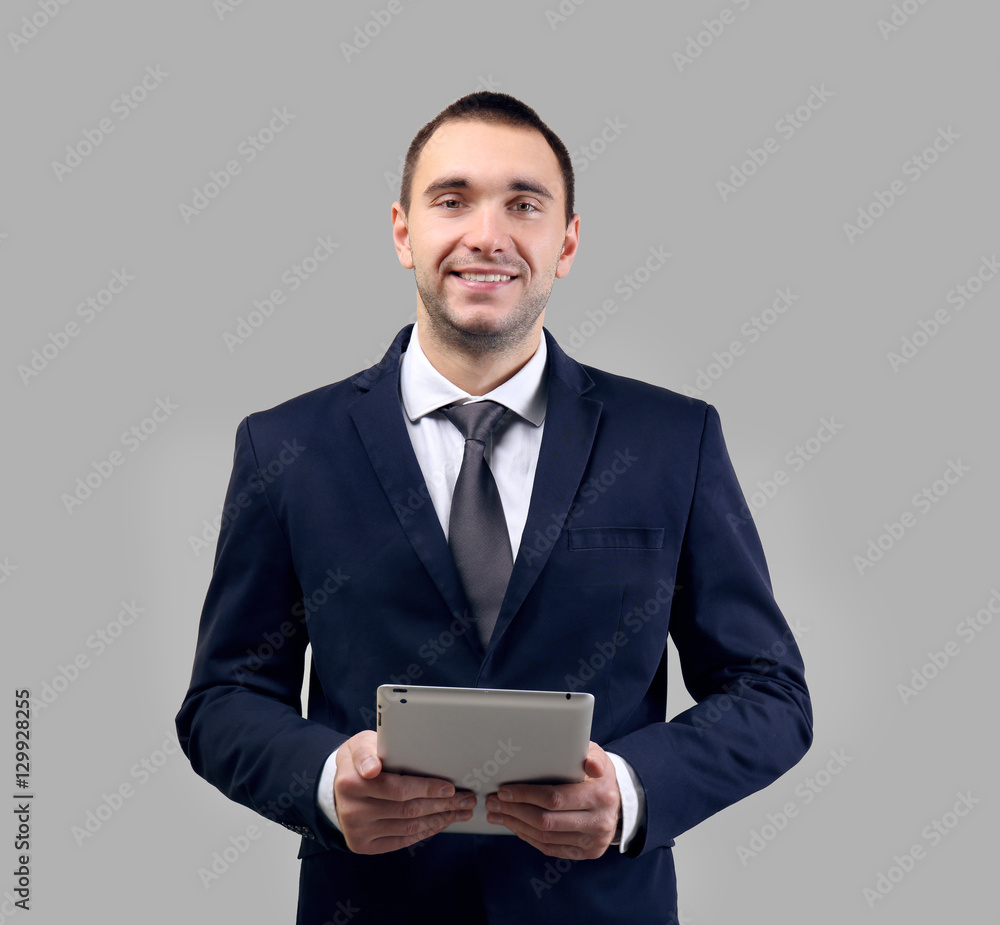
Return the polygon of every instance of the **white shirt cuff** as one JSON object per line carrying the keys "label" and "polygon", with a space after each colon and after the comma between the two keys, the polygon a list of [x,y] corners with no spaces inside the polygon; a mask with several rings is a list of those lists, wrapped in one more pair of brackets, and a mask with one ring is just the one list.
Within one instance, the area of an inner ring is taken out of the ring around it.
{"label": "white shirt cuff", "polygon": [[607,753],[615,767],[617,781],[621,795],[622,807],[622,831],[619,846],[620,853],[625,853],[638,830],[640,823],[645,817],[645,798],[643,789],[637,775],[631,765],[617,754]]}
{"label": "white shirt cuff", "polygon": [[324,814],[338,831],[342,831],[337,814],[334,798],[334,781],[337,769],[336,758],[339,748],[329,756],[324,765],[317,789],[317,803]]}

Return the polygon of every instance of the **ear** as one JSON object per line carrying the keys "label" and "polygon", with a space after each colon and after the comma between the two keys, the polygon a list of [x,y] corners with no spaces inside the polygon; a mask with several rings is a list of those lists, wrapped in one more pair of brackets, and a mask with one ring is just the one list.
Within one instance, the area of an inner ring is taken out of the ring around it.
{"label": "ear", "polygon": [[579,244],[579,234],[580,218],[579,214],[574,214],[567,227],[563,248],[558,262],[555,277],[564,278],[569,272]]}
{"label": "ear", "polygon": [[393,203],[391,210],[391,217],[393,228],[393,238],[398,258],[402,266],[407,269],[413,269],[414,265],[409,240],[407,218],[399,201]]}

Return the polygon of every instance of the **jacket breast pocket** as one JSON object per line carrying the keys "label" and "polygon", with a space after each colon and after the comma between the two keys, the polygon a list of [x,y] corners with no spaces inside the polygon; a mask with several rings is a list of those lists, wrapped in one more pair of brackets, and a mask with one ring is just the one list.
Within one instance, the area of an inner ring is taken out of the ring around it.
{"label": "jacket breast pocket", "polygon": [[664,547],[664,528],[660,527],[587,527],[566,529],[569,550],[614,549],[660,550]]}

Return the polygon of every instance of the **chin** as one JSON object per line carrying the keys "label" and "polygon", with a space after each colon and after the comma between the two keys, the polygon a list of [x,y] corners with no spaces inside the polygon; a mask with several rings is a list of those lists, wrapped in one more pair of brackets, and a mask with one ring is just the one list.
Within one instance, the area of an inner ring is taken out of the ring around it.
{"label": "chin", "polygon": [[467,323],[454,325],[455,329],[461,334],[470,337],[489,338],[504,337],[508,332],[508,328],[497,323],[487,320],[480,321],[471,321]]}
{"label": "chin", "polygon": [[493,333],[505,330],[509,325],[510,320],[509,313],[505,311],[476,309],[471,311],[459,312],[449,311],[446,317],[447,322],[454,328],[471,333]]}

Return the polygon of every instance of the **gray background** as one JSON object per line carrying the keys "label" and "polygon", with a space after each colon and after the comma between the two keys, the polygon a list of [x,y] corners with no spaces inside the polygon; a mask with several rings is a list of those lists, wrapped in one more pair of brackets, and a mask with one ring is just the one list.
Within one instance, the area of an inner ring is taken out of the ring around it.
{"label": "gray background", "polygon": [[[986,0],[928,0],[885,36],[892,2],[580,3],[474,5],[402,1],[400,12],[349,61],[341,49],[385,2],[242,3],[221,14],[208,2],[67,4],[15,51],[10,39],[42,7],[22,0],[4,4],[0,73],[3,128],[0,233],[4,439],[0,552],[4,682],[55,696],[33,719],[33,910],[9,921],[291,922],[296,898],[296,837],[225,799],[195,776],[168,736],[186,686],[213,551],[191,543],[220,510],[240,418],[370,365],[416,309],[413,282],[394,255],[388,219],[402,157],[415,130],[451,101],[478,88],[509,92],[534,106],[576,156],[582,246],[570,276],[555,285],[546,324],[579,361],[679,390],[715,372],[702,396],[719,408],[732,456],[748,498],[783,468],[789,479],[755,508],[779,603],[799,631],[817,716],[814,749],[780,781],[680,837],[675,853],[684,923],[996,922],[997,755],[994,684],[987,681],[1000,641],[987,606],[997,588],[996,280],[958,312],[947,296],[998,251],[997,5]],[[243,343],[230,350],[223,339],[327,234],[340,248]],[[654,246],[672,258],[610,316],[599,310]],[[842,227],[899,178],[907,191],[853,243]],[[725,202],[716,185],[771,136],[779,149]],[[179,210],[232,158],[242,172],[189,223]],[[70,514],[63,495],[117,449],[124,463]],[[89,324],[75,308],[123,269],[135,279]],[[915,844],[926,854],[872,909],[864,894]],[[53,165],[108,117],[115,128],[77,168],[59,178]],[[895,372],[887,357],[939,310],[950,320]],[[854,559],[908,511],[915,525],[863,573]],[[237,150],[267,124],[276,106],[295,117],[250,164]],[[124,783],[134,794],[80,845],[73,831]],[[950,642],[956,655],[906,704],[898,689]],[[35,377],[17,371],[73,320],[80,331]],[[798,298],[753,344],[743,332],[783,288]],[[119,436],[148,417],[161,399],[178,407],[131,453]],[[959,136],[915,182],[903,166],[948,128]],[[124,121],[111,109],[151,68],[167,74]],[[832,94],[789,139],[775,123],[809,99],[812,85]],[[673,58],[728,7],[733,19],[688,65]],[[199,875],[255,824],[261,835],[216,880]],[[961,792],[980,801],[936,844],[924,830],[951,810]],[[826,417],[841,429],[795,472],[785,458],[817,433]],[[954,463],[969,470],[925,511],[913,501]],[[708,366],[736,340],[746,348],[725,370]],[[129,626],[117,621],[124,600],[145,609]],[[754,834],[772,836],[753,858],[741,853]],[[13,771],[13,699],[3,761]],[[671,716],[689,703],[674,674]],[[72,681],[56,682],[79,655],[88,663]],[[780,831],[765,828],[790,803],[794,812]],[[101,653],[93,634],[122,630]],[[957,627],[983,610],[978,632]],[[3,870],[14,860],[7,833]]]}

